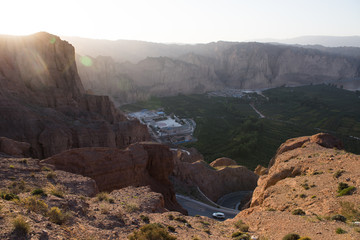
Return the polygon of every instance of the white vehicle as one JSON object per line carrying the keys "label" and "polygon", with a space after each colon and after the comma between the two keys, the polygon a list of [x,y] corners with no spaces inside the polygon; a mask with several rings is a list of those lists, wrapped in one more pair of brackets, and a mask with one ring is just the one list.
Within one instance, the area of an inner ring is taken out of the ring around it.
{"label": "white vehicle", "polygon": [[220,219],[225,219],[225,214],[221,212],[215,212],[212,214],[213,218]]}

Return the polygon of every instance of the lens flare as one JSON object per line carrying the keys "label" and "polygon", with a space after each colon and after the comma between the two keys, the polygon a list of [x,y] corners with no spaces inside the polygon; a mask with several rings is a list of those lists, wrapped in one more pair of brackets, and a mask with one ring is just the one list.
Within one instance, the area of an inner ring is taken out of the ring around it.
{"label": "lens flare", "polygon": [[80,59],[80,61],[84,66],[89,67],[93,65],[93,62],[91,58],[87,56],[81,56]]}

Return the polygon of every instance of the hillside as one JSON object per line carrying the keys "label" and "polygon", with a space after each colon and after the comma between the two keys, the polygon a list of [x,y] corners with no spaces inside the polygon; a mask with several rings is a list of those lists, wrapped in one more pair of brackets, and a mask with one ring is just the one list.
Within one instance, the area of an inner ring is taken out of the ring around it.
{"label": "hillside", "polygon": [[[160,44],[131,41],[105,41],[68,38],[75,45],[81,55],[88,55],[92,65],[82,65],[81,56],[77,58],[79,73],[86,89],[96,93],[109,95],[119,104],[143,100],[153,96],[173,96],[179,94],[188,94],[199,93],[226,88],[255,89],[262,89],[283,86],[298,86],[310,84],[333,83],[348,89],[360,89],[360,61],[358,48],[331,48],[311,46],[297,46],[250,42],[220,42],[191,45]],[[137,55],[134,62],[133,55]]]}

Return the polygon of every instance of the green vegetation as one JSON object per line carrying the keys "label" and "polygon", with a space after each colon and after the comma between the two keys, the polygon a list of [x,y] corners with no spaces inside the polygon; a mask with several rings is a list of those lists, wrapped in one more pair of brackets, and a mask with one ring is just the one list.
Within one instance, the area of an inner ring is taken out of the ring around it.
{"label": "green vegetation", "polygon": [[35,189],[30,193],[33,195],[47,196],[46,192],[42,189],[40,188],[36,189]]}
{"label": "green vegetation", "polygon": [[26,208],[31,211],[45,215],[47,213],[48,209],[48,205],[42,200],[38,199],[38,196],[31,196],[24,199],[22,199],[20,203]]}
{"label": "green vegetation", "polygon": [[162,225],[155,223],[151,224],[147,224],[143,226],[137,231],[134,232],[130,235],[128,237],[129,240],[175,240],[176,238],[168,233],[164,228]]}
{"label": "green vegetation", "polygon": [[355,189],[355,187],[354,186],[350,186],[346,183],[340,182],[338,186],[338,195],[337,195],[338,197],[346,195],[351,195],[352,193]]}
{"label": "green vegetation", "polygon": [[13,220],[13,224],[14,230],[13,230],[16,234],[23,235],[27,235],[30,231],[30,226],[28,222],[21,216],[19,215]]}
{"label": "green vegetation", "polygon": [[141,218],[143,222],[148,223],[146,224],[150,223],[150,221],[149,217],[144,215],[140,215],[140,219]]}
{"label": "green vegetation", "polygon": [[290,233],[286,235],[285,235],[282,240],[296,240],[300,239],[300,236],[298,234],[294,233]]}
{"label": "green vegetation", "polygon": [[15,194],[11,193],[1,192],[0,195],[1,198],[8,201],[15,200],[19,200],[19,196]]}
{"label": "green vegetation", "polygon": [[234,232],[231,236],[233,239],[238,240],[250,240],[250,236],[248,234],[241,232]]}
{"label": "green vegetation", "polygon": [[53,207],[49,210],[48,214],[49,220],[55,223],[60,225],[66,222],[70,217],[71,216],[67,213],[62,212],[58,207]]}
{"label": "green vegetation", "polygon": [[295,215],[301,215],[301,216],[305,215],[305,212],[301,209],[296,209],[292,211],[292,214]]}
{"label": "green vegetation", "polygon": [[339,214],[338,214],[333,216],[332,215],[331,220],[343,222],[346,222],[347,219],[345,219],[347,218]]}
{"label": "green vegetation", "polygon": [[337,234],[344,234],[348,232],[346,231],[341,228],[337,228],[336,231]]}
{"label": "green vegetation", "polygon": [[[315,85],[291,88],[284,87],[267,90],[262,93],[269,98],[269,102],[263,97],[255,94],[251,94],[251,100],[247,99],[216,97],[209,97],[205,95],[180,95],[171,97],[157,98],[153,97],[148,101],[122,106],[122,110],[126,112],[138,111],[142,109],[154,109],[163,108],[168,113],[173,113],[182,118],[193,118],[197,124],[194,135],[199,141],[185,144],[186,147],[194,147],[202,153],[206,161],[210,162],[220,157],[228,157],[253,170],[258,164],[267,165],[269,161],[274,155],[278,147],[287,139],[307,135],[311,135],[323,131],[328,132],[340,138],[349,152],[360,153],[360,141],[348,136],[360,137],[360,114],[358,110],[360,105],[360,99],[355,93],[325,85]],[[257,114],[250,106],[250,101],[266,118],[260,119]]]}
{"label": "green vegetation", "polygon": [[341,213],[345,218],[350,220],[351,221],[360,221],[360,206],[356,207],[354,203],[350,202],[340,202],[341,208]]}
{"label": "green vegetation", "polygon": [[238,229],[243,232],[248,232],[249,228],[249,226],[245,224],[242,220],[238,220],[238,221],[234,223],[234,226]]}
{"label": "green vegetation", "polygon": [[101,192],[97,194],[96,197],[98,201],[106,201],[110,203],[114,203],[114,199],[108,195],[110,194],[106,192]]}

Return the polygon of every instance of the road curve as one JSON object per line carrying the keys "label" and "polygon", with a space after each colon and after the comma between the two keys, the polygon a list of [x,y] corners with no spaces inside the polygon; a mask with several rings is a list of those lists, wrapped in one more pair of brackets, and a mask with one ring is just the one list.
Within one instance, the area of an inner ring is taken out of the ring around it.
{"label": "road curve", "polygon": [[212,213],[215,212],[223,212],[225,215],[225,219],[232,218],[236,216],[239,212],[240,211],[235,210],[219,208],[211,206],[201,202],[194,200],[189,197],[184,196],[182,195],[176,194],[176,198],[180,205],[187,210],[189,215],[192,216],[198,215],[205,216],[212,218]]}

